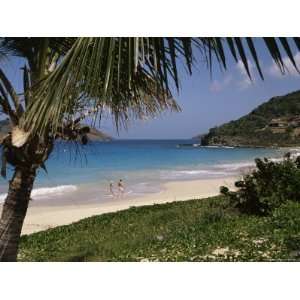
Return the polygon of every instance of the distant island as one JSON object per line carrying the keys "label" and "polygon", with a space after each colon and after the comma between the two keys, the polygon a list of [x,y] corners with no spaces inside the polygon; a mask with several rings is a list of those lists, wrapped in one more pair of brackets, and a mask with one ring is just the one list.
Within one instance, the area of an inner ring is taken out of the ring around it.
{"label": "distant island", "polygon": [[90,132],[87,135],[89,140],[92,141],[109,141],[113,140],[113,138],[105,133],[95,128],[90,128]]}
{"label": "distant island", "polygon": [[[90,132],[87,135],[88,139],[91,141],[110,141],[114,139],[110,136],[95,128],[90,128]],[[3,138],[11,129],[10,125],[9,120],[1,120],[0,123],[0,142]]]}
{"label": "distant island", "polygon": [[237,120],[231,121],[220,126],[211,128],[208,133],[194,137],[194,139],[200,139],[203,146],[211,145],[218,146],[251,147],[269,147],[292,146],[300,146],[300,90],[282,96],[273,97],[265,103],[259,106],[247,115],[242,117]]}

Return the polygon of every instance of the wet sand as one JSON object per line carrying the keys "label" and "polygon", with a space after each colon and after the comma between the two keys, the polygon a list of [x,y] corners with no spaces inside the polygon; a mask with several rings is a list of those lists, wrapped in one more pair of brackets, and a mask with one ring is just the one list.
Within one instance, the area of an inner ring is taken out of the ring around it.
{"label": "wet sand", "polygon": [[141,197],[134,198],[112,199],[104,203],[100,202],[88,203],[83,199],[82,203],[78,202],[75,204],[64,204],[67,202],[60,204],[54,203],[49,200],[42,205],[36,201],[30,202],[30,206],[23,227],[22,234],[28,234],[55,227],[72,223],[84,218],[105,213],[123,210],[133,206],[149,205],[169,202],[203,198],[214,196],[219,194],[219,187],[223,184],[233,189],[233,184],[237,177],[225,177],[227,178],[213,179],[205,179],[189,181],[184,181],[168,182],[164,184],[161,192],[149,194]]}

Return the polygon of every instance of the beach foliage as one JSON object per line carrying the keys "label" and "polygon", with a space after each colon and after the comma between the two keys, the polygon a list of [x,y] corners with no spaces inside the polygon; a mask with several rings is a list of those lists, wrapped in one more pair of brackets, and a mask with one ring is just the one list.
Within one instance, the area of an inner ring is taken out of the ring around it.
{"label": "beach foliage", "polygon": [[234,207],[238,208],[241,212],[246,213],[262,215],[270,214],[274,209],[279,207],[288,201],[296,202],[300,203],[300,157],[292,159],[289,153],[280,161],[270,160],[266,158],[262,159],[256,159],[256,169],[244,176],[242,180],[236,181],[235,184],[237,191],[230,191],[225,187],[221,187],[220,192],[227,196]]}
{"label": "beach foliage", "polygon": [[29,235],[22,236],[18,260],[23,261],[139,261],[143,262],[152,261],[300,261],[300,203],[291,201],[286,202],[267,216],[262,216],[242,214],[231,206],[228,199],[223,196],[210,198],[139,207],[135,207],[122,211],[91,217],[72,224],[58,227]]}

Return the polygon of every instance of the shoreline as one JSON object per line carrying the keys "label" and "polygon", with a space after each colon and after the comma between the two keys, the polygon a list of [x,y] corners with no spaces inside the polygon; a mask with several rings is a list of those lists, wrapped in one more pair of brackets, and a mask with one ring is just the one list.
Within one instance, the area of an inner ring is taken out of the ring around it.
{"label": "shoreline", "polygon": [[38,206],[34,202],[29,204],[27,215],[25,219],[22,231],[22,235],[29,234],[58,226],[71,224],[85,218],[106,213],[114,212],[127,209],[133,206],[140,206],[167,203],[167,202],[182,201],[205,198],[218,195],[220,186],[225,185],[232,189],[239,176],[234,176],[230,177],[225,177],[214,179],[204,179],[185,181],[170,181],[163,184],[163,188],[160,192],[156,192],[139,197],[133,198],[125,198],[117,200],[112,199],[111,201],[100,203],[78,203],[74,204],[48,205]]}

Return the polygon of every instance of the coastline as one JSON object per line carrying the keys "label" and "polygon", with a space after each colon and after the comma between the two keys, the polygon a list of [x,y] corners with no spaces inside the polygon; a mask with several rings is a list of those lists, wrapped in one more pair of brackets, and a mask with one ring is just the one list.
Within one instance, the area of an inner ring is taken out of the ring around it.
{"label": "coastline", "polygon": [[[95,192],[101,195],[102,191],[97,186],[88,184],[82,189],[76,191],[76,199],[71,195],[61,193],[58,200],[56,195],[51,198],[51,191],[58,187],[50,188],[40,188],[35,191],[37,195],[42,190],[46,191],[47,200],[38,201],[30,201],[27,215],[25,219],[22,231],[22,235],[29,234],[58,226],[69,224],[91,216],[123,210],[127,209],[133,206],[140,206],[158,204],[170,202],[204,198],[219,195],[219,187],[223,185],[228,186],[231,190],[234,189],[234,182],[255,167],[254,162],[243,163],[233,164],[234,168],[230,165],[224,165],[227,174],[217,174],[220,176],[213,178],[189,179],[181,180],[170,179],[160,184],[160,191],[153,191],[140,195],[125,194],[122,199],[107,198],[107,193],[104,200],[95,198]],[[298,154],[300,149],[287,147],[294,155]],[[68,186],[69,189],[76,189],[76,186]],[[2,203],[0,203],[0,214],[2,210]],[[272,158],[275,160],[281,159],[279,158]],[[61,185],[59,188],[66,187]]]}
{"label": "coastline", "polygon": [[[46,204],[42,206],[36,205],[33,201],[29,206],[27,215],[22,230],[22,235],[37,232],[58,226],[65,225],[78,221],[81,219],[105,213],[114,212],[121,210],[127,209],[133,206],[138,206],[158,204],[176,201],[181,201],[205,198],[218,195],[220,186],[225,185],[232,189],[233,189],[235,180],[237,180],[239,176],[232,177],[225,177],[214,179],[204,179],[185,181],[170,181],[162,185],[163,187],[162,191],[149,194],[135,198],[112,199],[108,202],[90,203],[88,204],[83,202],[74,204],[49,205]],[[0,212],[2,209],[2,204],[1,207]]]}

